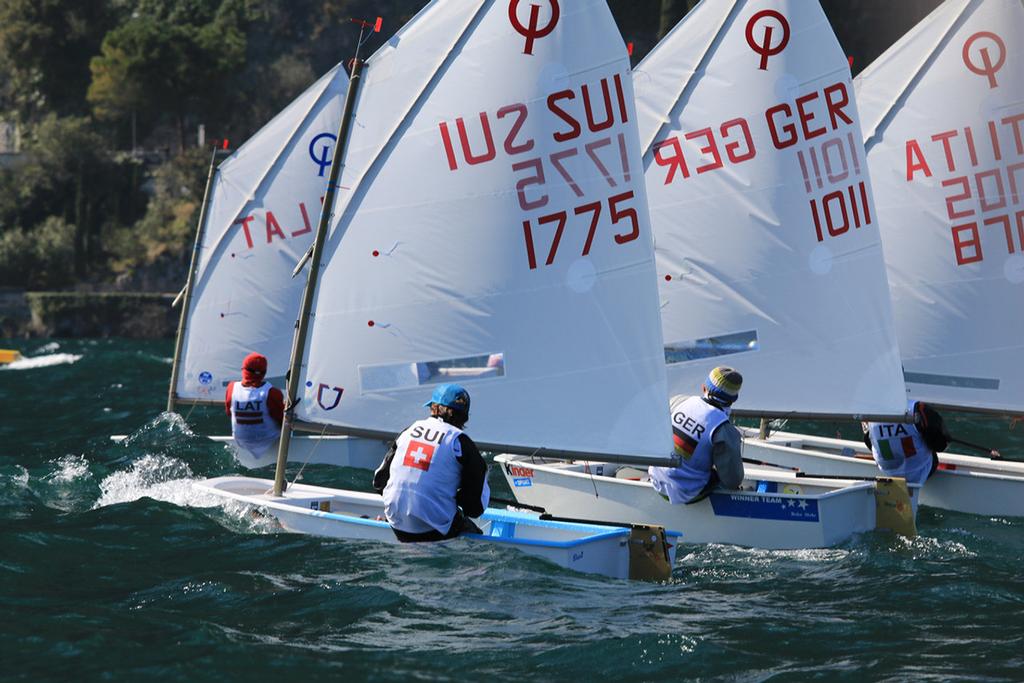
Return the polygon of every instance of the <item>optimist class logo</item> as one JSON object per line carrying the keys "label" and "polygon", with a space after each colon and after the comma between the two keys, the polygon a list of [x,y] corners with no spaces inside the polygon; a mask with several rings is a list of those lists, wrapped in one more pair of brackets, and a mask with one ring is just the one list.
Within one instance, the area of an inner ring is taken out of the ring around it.
{"label": "optimist class logo", "polygon": [[[776,10],[767,9],[755,13],[747,23],[745,33],[747,43],[753,51],[761,56],[759,70],[766,70],[769,57],[780,54],[788,44],[790,36],[790,27],[785,17]],[[755,30],[759,24],[764,26],[763,42],[757,43],[755,36]],[[776,45],[771,45],[776,26],[775,21],[781,28],[781,37]]]}
{"label": "optimist class logo", "polygon": [[[1005,63],[1006,59],[1006,47],[1004,41],[996,34],[985,30],[974,34],[965,41],[962,52],[962,57],[965,64],[972,73],[987,77],[990,89],[994,89],[999,86],[995,76]],[[995,63],[992,62],[992,56],[988,50],[995,47],[994,51],[997,56]],[[971,49],[980,41],[984,41],[978,47],[977,52]]]}
{"label": "optimist class logo", "polygon": [[548,23],[543,27],[539,27],[539,20],[541,5],[530,2],[530,12],[529,25],[525,27],[519,19],[518,12],[522,0],[510,0],[508,13],[510,22],[515,31],[526,38],[524,54],[532,55],[534,41],[547,36],[554,30],[560,17],[560,8],[557,0],[549,0],[551,11]]}
{"label": "optimist class logo", "polygon": [[[336,135],[328,132],[324,132],[319,134],[313,138],[309,145],[308,149],[310,158],[319,168],[318,177],[323,177],[325,170],[332,164],[331,153],[332,147],[336,140]],[[317,153],[317,144],[323,140],[328,140],[331,142],[324,142]]]}

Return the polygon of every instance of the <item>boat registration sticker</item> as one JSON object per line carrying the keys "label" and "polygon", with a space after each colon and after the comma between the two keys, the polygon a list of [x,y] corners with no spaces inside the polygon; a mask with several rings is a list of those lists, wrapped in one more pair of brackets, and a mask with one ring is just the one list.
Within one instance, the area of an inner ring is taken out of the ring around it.
{"label": "boat registration sticker", "polygon": [[512,479],[514,487],[528,487],[532,486],[532,479],[527,477],[517,477]]}
{"label": "boat registration sticker", "polygon": [[819,522],[818,500],[777,496],[760,496],[745,494],[713,493],[710,497],[712,507],[716,516],[737,517],[773,520],[813,522]]}

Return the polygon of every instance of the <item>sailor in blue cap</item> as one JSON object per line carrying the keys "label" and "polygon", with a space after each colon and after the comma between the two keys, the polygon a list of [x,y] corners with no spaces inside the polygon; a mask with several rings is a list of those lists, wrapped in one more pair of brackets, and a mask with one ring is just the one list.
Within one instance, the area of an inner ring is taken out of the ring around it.
{"label": "sailor in blue cap", "polygon": [[462,429],[469,418],[470,394],[459,384],[443,384],[436,387],[430,400],[423,405],[430,408],[430,417],[415,422],[393,442],[383,461],[374,474],[373,488],[384,496],[386,518],[400,542],[436,541],[455,537],[463,532],[480,532],[470,518],[480,516],[488,505],[490,493],[487,481],[487,466],[476,445]]}

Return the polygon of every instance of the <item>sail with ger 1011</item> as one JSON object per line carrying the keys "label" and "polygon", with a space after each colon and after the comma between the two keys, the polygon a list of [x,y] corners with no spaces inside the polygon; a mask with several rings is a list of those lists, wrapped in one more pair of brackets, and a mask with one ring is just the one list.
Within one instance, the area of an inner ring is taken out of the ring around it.
{"label": "sail with ger 1011", "polygon": [[528,2],[455,0],[431,3],[367,62],[314,302],[297,415],[302,421],[372,432],[397,433],[423,414],[435,385],[455,380],[473,396],[468,431],[479,444],[510,449],[617,455],[658,463],[671,461],[672,448],[653,256],[627,52],[604,0]]}
{"label": "sail with ger 1011", "polygon": [[877,206],[907,387],[912,398],[946,406],[1024,415],[1024,112],[1024,3],[1008,0],[948,0],[874,62],[856,80],[857,99],[862,112],[869,165],[876,191]]}
{"label": "sail with ger 1011", "polygon": [[655,241],[670,392],[694,395],[712,367],[726,365],[740,369],[745,381],[735,409],[762,415],[849,416],[903,416],[906,402],[879,233],[848,63],[818,2],[814,0],[775,0],[760,2],[705,2],[697,6],[633,71]]}
{"label": "sail with ger 1011", "polygon": [[338,65],[312,85],[219,166],[212,184],[190,307],[186,315],[181,365],[176,391],[177,398],[222,401],[227,383],[239,378],[241,362],[246,354],[254,350],[268,357],[269,380],[281,387],[287,366],[303,287],[303,278],[292,278],[293,267],[312,243],[348,81],[345,71]]}

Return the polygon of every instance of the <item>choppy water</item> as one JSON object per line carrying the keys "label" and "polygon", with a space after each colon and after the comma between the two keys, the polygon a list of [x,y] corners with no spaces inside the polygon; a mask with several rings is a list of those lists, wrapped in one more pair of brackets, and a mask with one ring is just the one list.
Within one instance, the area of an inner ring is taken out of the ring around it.
{"label": "choppy water", "polygon": [[[721,546],[684,546],[670,583],[654,584],[607,580],[570,573],[509,550],[465,546],[390,546],[285,535],[193,491],[192,480],[238,471],[229,453],[197,435],[223,431],[225,419],[216,412],[189,415],[190,428],[179,418],[162,414],[171,354],[170,342],[60,341],[16,343],[29,358],[0,374],[0,681],[88,680],[151,681],[471,679],[588,680],[1024,680],[1024,520],[989,518],[922,509],[916,540],[872,532],[831,550],[768,552]],[[1011,430],[1007,420],[950,415],[956,433],[1024,459],[1024,425]],[[369,490],[367,471],[310,466],[304,476],[308,482]],[[119,432],[133,435],[126,444],[111,444],[106,437]],[[497,492],[508,492],[497,471],[490,481]],[[817,425],[818,432],[833,434],[841,425]]]}

